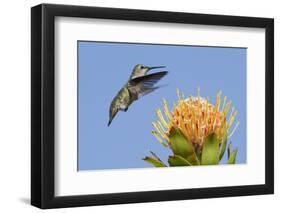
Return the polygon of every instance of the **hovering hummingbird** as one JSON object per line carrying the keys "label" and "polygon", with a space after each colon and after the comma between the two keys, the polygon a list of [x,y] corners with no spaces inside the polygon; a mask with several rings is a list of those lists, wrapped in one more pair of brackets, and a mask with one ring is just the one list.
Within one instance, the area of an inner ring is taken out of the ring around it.
{"label": "hovering hummingbird", "polygon": [[154,91],[156,89],[160,87],[158,86],[154,86],[156,83],[168,73],[167,71],[163,71],[150,74],[147,74],[147,72],[153,69],[160,68],[165,68],[165,66],[159,66],[151,67],[140,64],[139,64],[134,67],[134,68],[128,81],[120,90],[114,98],[111,103],[109,113],[109,119],[108,126],[110,125],[113,119],[120,110],[126,112],[131,104],[138,99],[143,96]]}

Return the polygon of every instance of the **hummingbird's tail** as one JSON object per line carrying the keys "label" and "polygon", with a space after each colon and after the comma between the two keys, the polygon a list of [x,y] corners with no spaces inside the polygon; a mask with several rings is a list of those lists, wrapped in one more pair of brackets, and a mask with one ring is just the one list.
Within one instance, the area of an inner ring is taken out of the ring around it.
{"label": "hummingbird's tail", "polygon": [[111,106],[110,112],[108,124],[109,127],[111,123],[114,118],[119,110],[115,108],[112,108]]}
{"label": "hummingbird's tail", "polygon": [[108,123],[108,127],[109,127],[115,115],[114,116],[110,116]]}

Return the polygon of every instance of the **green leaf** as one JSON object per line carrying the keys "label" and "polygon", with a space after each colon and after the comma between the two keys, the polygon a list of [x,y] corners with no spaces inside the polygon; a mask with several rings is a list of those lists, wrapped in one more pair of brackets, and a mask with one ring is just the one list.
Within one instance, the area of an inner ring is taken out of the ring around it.
{"label": "green leaf", "polygon": [[170,146],[174,154],[180,156],[185,159],[193,165],[199,165],[199,161],[194,150],[194,148],[191,142],[190,143],[187,139],[179,129],[172,128],[170,131],[169,137],[170,141]]}
{"label": "green leaf", "polygon": [[231,153],[232,147],[232,143],[230,142],[228,146],[227,153],[228,158],[227,156],[228,160],[229,158]]}
{"label": "green leaf", "polygon": [[180,156],[176,155],[172,156],[169,156],[168,162],[171,167],[178,166],[192,166],[192,164],[191,164],[185,159]]}
{"label": "green leaf", "polygon": [[219,163],[220,150],[219,147],[219,141],[216,136],[217,135],[213,134],[207,137],[202,149],[202,153],[201,162],[202,165],[215,165]]}
{"label": "green leaf", "polygon": [[143,158],[143,160],[151,164],[156,167],[167,167],[163,162],[158,159],[154,157],[150,157],[146,156],[148,157]]}
{"label": "green leaf", "polygon": [[[198,147],[195,147],[195,152],[198,160],[200,161],[201,159],[202,153],[202,149],[199,145]],[[200,162],[199,163],[200,165]]]}
{"label": "green leaf", "polygon": [[236,156],[238,151],[237,147],[233,152],[232,151],[228,159],[227,163],[230,164],[235,164]]}
{"label": "green leaf", "polygon": [[223,140],[222,145],[221,143],[220,153],[219,162],[223,157],[226,149],[227,141],[227,135]]}

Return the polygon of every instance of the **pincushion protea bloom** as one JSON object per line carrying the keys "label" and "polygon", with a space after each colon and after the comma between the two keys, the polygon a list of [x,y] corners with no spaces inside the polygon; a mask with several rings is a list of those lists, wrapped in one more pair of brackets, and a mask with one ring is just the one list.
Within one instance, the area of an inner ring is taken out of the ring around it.
{"label": "pincushion protea bloom", "polygon": [[[208,99],[202,98],[200,94],[199,88],[197,97],[190,97],[185,99],[183,94],[177,90],[178,96],[178,100],[171,111],[169,110],[165,99],[163,99],[163,114],[161,109],[157,109],[156,113],[159,119],[158,121],[152,123],[153,127],[152,133],[161,144],[173,150],[174,156],[170,156],[168,160],[170,166],[195,165],[204,164],[202,165],[218,164],[222,157],[223,157],[228,139],[232,136],[239,124],[239,122],[233,127],[237,112],[233,106],[231,110],[231,101],[227,101],[227,97],[224,97],[223,104],[221,100],[221,92],[217,93],[216,102],[214,105],[210,103]],[[155,166],[166,166],[153,152],[153,156],[144,158],[145,161],[147,161]],[[237,153],[237,149],[231,152],[231,144],[228,145],[228,163],[235,163],[235,158]]]}

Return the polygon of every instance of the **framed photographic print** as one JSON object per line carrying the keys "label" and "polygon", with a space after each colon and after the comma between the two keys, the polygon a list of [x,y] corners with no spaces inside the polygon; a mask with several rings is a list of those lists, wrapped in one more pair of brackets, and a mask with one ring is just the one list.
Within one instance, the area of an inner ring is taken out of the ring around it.
{"label": "framed photographic print", "polygon": [[42,208],[50,208],[175,200],[265,194],[273,193],[274,187],[274,20],[269,18],[244,17],[140,10],[43,4],[31,8],[32,70],[32,81],[31,200],[32,205]]}

